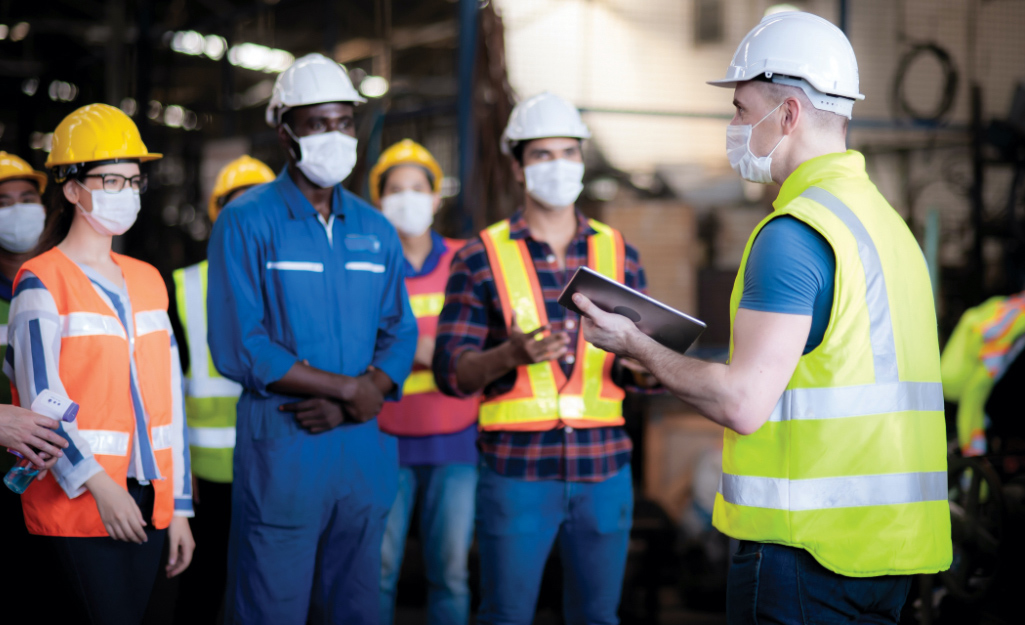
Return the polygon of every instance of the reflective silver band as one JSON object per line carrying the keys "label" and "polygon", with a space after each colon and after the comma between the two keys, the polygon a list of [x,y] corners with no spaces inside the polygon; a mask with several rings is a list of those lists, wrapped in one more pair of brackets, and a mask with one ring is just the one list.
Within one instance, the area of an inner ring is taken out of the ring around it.
{"label": "reflective silver band", "polygon": [[236,441],[236,431],[234,427],[199,427],[197,428],[189,427],[189,442],[190,446],[199,448],[220,449],[230,449],[235,447]]}
{"label": "reflective silver band", "polygon": [[895,342],[885,279],[880,258],[874,242],[865,227],[853,211],[832,194],[818,187],[810,187],[800,195],[822,205],[835,214],[848,228],[857,242],[859,254],[865,275],[866,291],[866,302],[869,314],[870,332],[876,383],[899,382]]}
{"label": "reflective silver band", "polygon": [[205,301],[199,264],[184,268],[183,277],[185,291],[186,313],[186,327],[190,366],[185,383],[187,396],[194,398],[229,397],[240,397],[242,390],[242,386],[233,381],[219,376],[211,377],[209,371],[209,352],[207,340],[207,323]]}
{"label": "reflective silver band", "polygon": [[913,382],[897,382],[859,386],[791,389],[784,392],[768,420],[773,421],[809,420],[846,418],[909,411],[943,411],[944,405],[941,383]]}
{"label": "reflective silver band", "polygon": [[740,506],[796,511],[905,504],[932,501],[947,501],[947,473],[943,471],[930,472],[871,475],[794,480],[725,474],[720,479],[719,492],[726,502]]}
{"label": "reflective silver band", "polygon": [[170,424],[151,428],[151,434],[153,449],[156,450],[168,449],[172,447],[173,431],[173,425]]}
{"label": "reflective silver band", "polygon": [[169,318],[165,310],[156,309],[156,310],[141,311],[134,314],[135,327],[135,334],[136,338],[152,332],[165,331],[170,335],[173,333]]}
{"label": "reflective silver band", "polygon": [[84,312],[75,312],[60,316],[61,322],[61,338],[104,335],[117,337],[127,340],[124,328],[119,320],[113,316]]}
{"label": "reflective silver band", "polygon": [[129,447],[130,435],[126,432],[80,428],[78,431],[79,435],[86,441],[93,455],[106,455],[127,456]]}

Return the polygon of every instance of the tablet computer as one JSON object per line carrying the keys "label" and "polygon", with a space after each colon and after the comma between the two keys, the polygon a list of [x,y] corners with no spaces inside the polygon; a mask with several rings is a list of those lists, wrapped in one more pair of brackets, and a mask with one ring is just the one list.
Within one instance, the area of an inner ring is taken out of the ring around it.
{"label": "tablet computer", "polygon": [[585,266],[578,269],[560,295],[558,301],[560,305],[578,314],[582,313],[572,300],[572,295],[578,292],[583,294],[602,310],[622,315],[632,320],[641,331],[663,345],[680,353],[685,353],[706,328],[705,323],[598,273]]}

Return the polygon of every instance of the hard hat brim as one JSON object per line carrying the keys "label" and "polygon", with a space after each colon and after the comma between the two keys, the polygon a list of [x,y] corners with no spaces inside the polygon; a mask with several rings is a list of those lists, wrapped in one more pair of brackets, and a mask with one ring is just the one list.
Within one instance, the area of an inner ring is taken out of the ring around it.
{"label": "hard hat brim", "polygon": [[157,160],[162,158],[164,154],[158,153],[148,153],[141,155],[123,155],[115,157],[103,158],[95,158],[87,160],[80,160],[76,159],[61,161],[55,161],[47,160],[44,166],[47,168],[52,168],[61,166],[82,164],[86,163],[109,160],[136,160],[142,163]]}

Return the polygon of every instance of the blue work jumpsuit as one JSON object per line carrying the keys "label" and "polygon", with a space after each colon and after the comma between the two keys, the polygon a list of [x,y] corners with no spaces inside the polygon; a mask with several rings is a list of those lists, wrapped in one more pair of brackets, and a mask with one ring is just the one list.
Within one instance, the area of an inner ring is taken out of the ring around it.
{"label": "blue work jumpsuit", "polygon": [[252,189],[229,204],[217,219],[209,244],[208,339],[213,362],[220,373],[245,387],[238,404],[228,583],[225,611],[227,623],[263,623],[279,625],[314,623],[378,623],[381,544],[386,518],[397,491],[397,454],[395,438],[380,432],[375,418],[364,424],[347,423],[323,433],[311,434],[278,406],[301,398],[271,393],[266,386],[282,378],[294,363],[305,359],[313,367],[350,376],[361,375],[372,365],[388,375],[396,385],[388,400],[396,400],[412,365],[418,331],[404,285],[404,261],[398,235],[378,211],[337,185],[332,194],[332,218],[325,222],[292,181],[286,169],[272,182]]}

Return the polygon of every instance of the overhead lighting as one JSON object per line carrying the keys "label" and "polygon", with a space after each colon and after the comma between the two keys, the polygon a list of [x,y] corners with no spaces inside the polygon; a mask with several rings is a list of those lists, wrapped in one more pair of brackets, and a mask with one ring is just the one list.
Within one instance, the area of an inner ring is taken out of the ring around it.
{"label": "overhead lighting", "polygon": [[53,133],[32,132],[30,136],[30,147],[35,150],[41,150],[49,153],[52,149],[52,141]]}
{"label": "overhead lighting", "polygon": [[9,33],[9,27],[5,24],[0,24],[0,40],[6,39]]}
{"label": "overhead lighting", "polygon": [[195,31],[179,31],[174,34],[171,43],[171,49],[182,54],[197,56],[203,54],[205,45],[205,38],[199,33]]}
{"label": "overhead lighting", "polygon": [[127,97],[122,99],[119,107],[124,113],[130,117],[134,116],[138,109],[137,103],[135,99],[130,97]]}
{"label": "overhead lighting", "polygon": [[204,39],[203,53],[212,60],[220,60],[224,55],[227,49],[227,41],[222,37],[215,35],[209,35]]}
{"label": "overhead lighting", "polygon": [[48,95],[52,101],[70,102],[76,99],[79,91],[77,86],[72,83],[56,80],[50,83],[48,91]]}
{"label": "overhead lighting", "polygon": [[22,92],[26,95],[31,97],[35,94],[38,89],[39,83],[39,78],[32,77],[27,79],[23,81],[22,86]]}
{"label": "overhead lighting", "polygon": [[149,107],[147,113],[148,118],[154,121],[161,119],[163,112],[163,106],[160,102],[155,100],[150,100]]}
{"label": "overhead lighting", "polygon": [[231,64],[255,71],[262,71],[270,73],[280,73],[289,67],[294,61],[294,56],[287,51],[251,43],[243,43],[231,47],[228,51],[228,59]]}
{"label": "overhead lighting", "polygon": [[367,97],[372,98],[379,98],[385,95],[389,89],[388,81],[384,77],[371,75],[365,77],[360,83],[359,88],[360,92]]}
{"label": "overhead lighting", "polygon": [[770,6],[766,9],[764,15],[767,16],[779,13],[795,11],[801,11],[796,5],[787,3],[783,3]]}
{"label": "overhead lighting", "polygon": [[164,111],[164,124],[169,127],[174,128],[178,128],[182,126],[184,121],[185,111],[180,105],[168,105]]}
{"label": "overhead lighting", "polygon": [[10,29],[10,37],[12,41],[19,41],[24,39],[29,34],[30,26],[28,22],[19,22]]}

